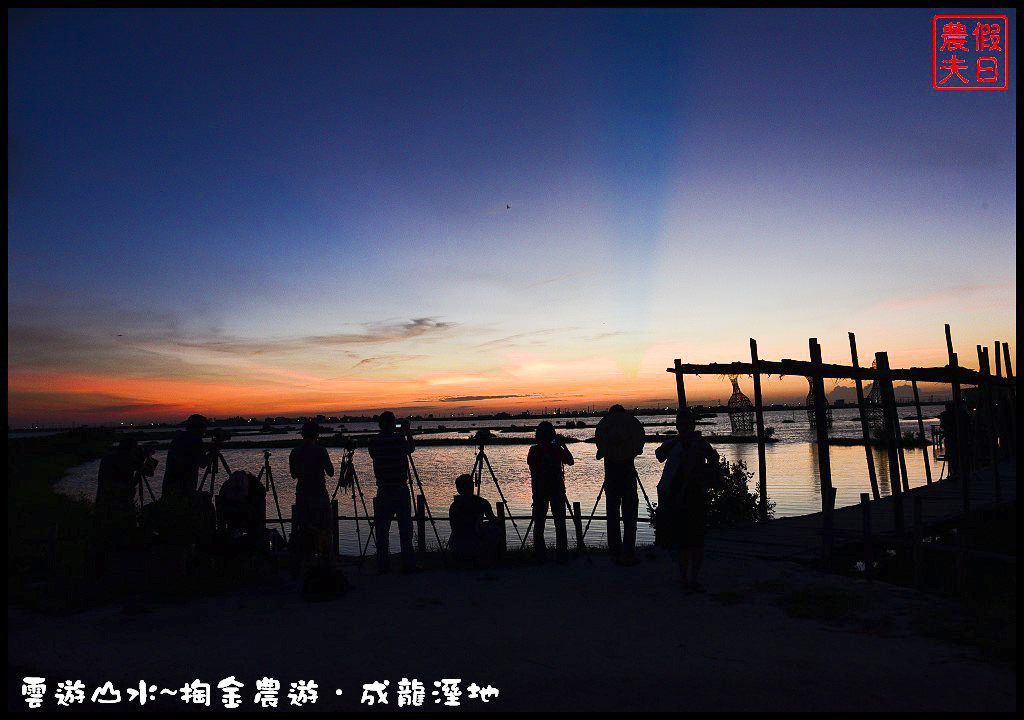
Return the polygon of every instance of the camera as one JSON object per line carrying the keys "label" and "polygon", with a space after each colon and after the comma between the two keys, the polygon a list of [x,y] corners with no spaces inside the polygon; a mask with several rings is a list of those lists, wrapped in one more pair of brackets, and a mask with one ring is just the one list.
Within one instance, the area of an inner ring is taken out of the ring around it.
{"label": "camera", "polygon": [[231,435],[225,431],[219,428],[216,429],[211,432],[211,438],[214,443],[219,444],[230,440]]}
{"label": "camera", "polygon": [[134,459],[135,469],[142,473],[145,477],[150,477],[154,475],[158,462],[154,455],[156,448],[154,445],[147,444],[139,448]]}

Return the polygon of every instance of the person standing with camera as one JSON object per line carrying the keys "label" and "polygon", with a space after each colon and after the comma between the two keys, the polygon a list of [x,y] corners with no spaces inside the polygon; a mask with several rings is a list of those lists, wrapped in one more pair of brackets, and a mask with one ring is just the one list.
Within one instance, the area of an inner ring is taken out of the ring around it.
{"label": "person standing with camera", "polygon": [[696,419],[690,410],[684,406],[679,411],[677,417],[677,436],[656,448],[656,458],[665,465],[657,490],[659,501],[656,514],[656,543],[677,552],[682,589],[686,592],[703,592],[704,588],[698,582],[704,551],[704,538],[707,521],[707,496],[709,488],[719,482],[720,456],[696,428]]}
{"label": "person standing with camera", "polygon": [[393,412],[385,411],[377,418],[380,432],[370,439],[368,449],[373,465],[377,486],[377,496],[373,499],[378,568],[381,573],[387,573],[390,563],[389,536],[392,518],[397,518],[400,538],[403,574],[417,571],[412,541],[413,531],[412,523],[411,500],[407,484],[408,476],[408,457],[415,449],[409,421],[398,422]]}
{"label": "person standing with camera", "polygon": [[173,498],[184,498],[194,494],[198,487],[200,469],[205,468],[215,461],[220,450],[220,436],[216,436],[212,445],[207,445],[202,441],[209,423],[206,417],[194,413],[185,421],[185,429],[175,434],[169,445],[162,488],[162,497],[166,499]]}
{"label": "person standing with camera", "polygon": [[307,546],[296,549],[303,555],[310,549],[325,563],[330,559],[330,543],[332,519],[330,501],[326,485],[326,476],[334,476],[335,470],[326,448],[316,443],[321,429],[315,422],[305,422],[301,428],[302,444],[292,450],[289,456],[289,468],[292,478],[296,479],[294,518],[296,536],[298,545]]}
{"label": "person standing with camera", "polygon": [[550,504],[556,537],[556,558],[560,564],[568,561],[566,521],[566,493],[563,465],[574,465],[574,459],[563,438],[557,436],[553,424],[547,421],[538,423],[535,436],[538,443],[530,447],[527,460],[530,469],[533,504],[532,508],[534,531],[534,543],[537,562],[543,563],[546,558],[544,531],[548,507]]}
{"label": "person standing with camera", "polygon": [[[612,406],[596,427],[597,460],[604,459],[608,542],[609,551],[617,563],[624,566],[636,565],[635,546],[638,512],[637,476],[633,460],[644,451],[645,431],[642,423],[618,404]],[[620,506],[622,514],[623,535],[620,535]]]}
{"label": "person standing with camera", "polygon": [[157,462],[152,456],[152,448],[140,449],[135,438],[122,438],[116,448],[102,458],[99,465],[94,511],[98,551],[98,569],[102,572],[105,568],[105,556],[107,552],[125,544],[131,539],[137,529],[135,495],[139,483],[145,478],[153,475]]}
{"label": "person standing with camera", "polygon": [[206,417],[194,413],[186,421],[184,430],[177,433],[171,441],[168,449],[160,503],[160,533],[163,538],[176,544],[192,545],[212,536],[215,520],[210,496],[204,500],[198,492],[200,470],[218,461],[223,436],[217,434],[209,446],[202,441],[209,423]]}

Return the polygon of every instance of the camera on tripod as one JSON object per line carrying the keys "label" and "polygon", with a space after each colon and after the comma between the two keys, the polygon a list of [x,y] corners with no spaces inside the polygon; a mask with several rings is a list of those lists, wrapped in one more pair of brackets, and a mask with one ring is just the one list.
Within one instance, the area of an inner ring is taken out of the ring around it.
{"label": "camera on tripod", "polygon": [[487,428],[478,429],[471,439],[476,443],[482,445],[487,443],[494,439],[494,434]]}
{"label": "camera on tripod", "polygon": [[147,444],[138,448],[135,460],[135,469],[141,473],[144,477],[151,477],[154,475],[158,462],[154,455],[156,448],[156,444]]}
{"label": "camera on tripod", "polygon": [[211,436],[212,441],[217,444],[221,444],[231,439],[231,435],[227,432],[221,428],[217,428],[212,431]]}

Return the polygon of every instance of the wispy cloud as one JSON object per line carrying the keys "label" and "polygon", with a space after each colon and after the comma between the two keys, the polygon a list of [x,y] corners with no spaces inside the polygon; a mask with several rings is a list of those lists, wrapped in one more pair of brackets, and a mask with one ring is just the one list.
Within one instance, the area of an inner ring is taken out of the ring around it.
{"label": "wispy cloud", "polygon": [[531,394],[508,394],[506,395],[477,395],[455,396],[438,398],[437,402],[449,403],[458,402],[469,402],[496,399],[522,398],[527,397],[535,397]]}
{"label": "wispy cloud", "polygon": [[572,327],[560,327],[517,333],[481,343],[474,347],[478,349],[491,349],[508,346],[513,346],[521,344],[525,341],[545,336],[550,336],[556,334],[566,334],[577,329]]}
{"label": "wispy cloud", "polygon": [[437,336],[449,333],[457,327],[455,323],[444,321],[431,317],[423,317],[404,321],[388,321],[362,324],[362,332],[350,332],[255,340],[215,336],[199,339],[179,340],[176,344],[184,347],[231,354],[257,355],[275,352],[294,352],[313,347],[343,347],[349,345],[362,345],[406,341],[416,338]]}

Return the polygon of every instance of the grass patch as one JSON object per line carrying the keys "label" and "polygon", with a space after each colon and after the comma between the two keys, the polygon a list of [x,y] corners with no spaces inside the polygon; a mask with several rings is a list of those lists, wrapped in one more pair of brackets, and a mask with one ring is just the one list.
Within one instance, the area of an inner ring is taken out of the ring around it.
{"label": "grass patch", "polygon": [[1013,599],[999,598],[975,602],[961,609],[920,609],[913,621],[914,628],[924,635],[940,641],[977,648],[987,655],[1016,665],[1016,605]]}
{"label": "grass patch", "polygon": [[785,611],[794,617],[832,621],[839,621],[851,618],[862,609],[864,601],[860,594],[850,590],[827,586],[788,591],[781,599],[780,603]]}
{"label": "grass patch", "polygon": [[736,591],[723,591],[719,592],[711,593],[711,597],[717,601],[725,605],[734,605],[742,603],[745,598],[744,594]]}

